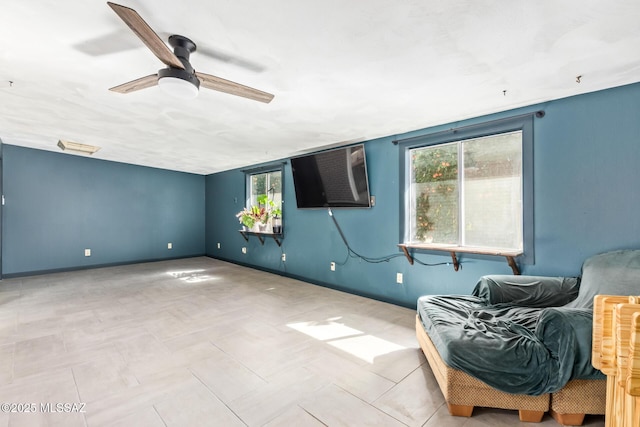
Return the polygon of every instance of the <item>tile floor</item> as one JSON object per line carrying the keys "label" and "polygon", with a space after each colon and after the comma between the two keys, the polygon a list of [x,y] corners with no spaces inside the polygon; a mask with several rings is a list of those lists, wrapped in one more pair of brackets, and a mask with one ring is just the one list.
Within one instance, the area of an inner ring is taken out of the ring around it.
{"label": "tile floor", "polygon": [[[477,408],[472,418],[449,417],[440,391],[415,339],[413,310],[411,310],[204,257],[2,280],[0,284],[0,402],[16,404],[12,409],[24,412],[0,412],[0,426],[413,426],[436,427],[557,426],[548,415],[540,424],[519,423],[517,412]],[[603,417],[588,417],[585,426],[604,426]]]}

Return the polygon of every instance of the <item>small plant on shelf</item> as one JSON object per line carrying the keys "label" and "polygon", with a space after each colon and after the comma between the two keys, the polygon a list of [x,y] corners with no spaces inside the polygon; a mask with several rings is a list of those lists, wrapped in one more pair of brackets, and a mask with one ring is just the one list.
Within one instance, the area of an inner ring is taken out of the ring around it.
{"label": "small plant on shelf", "polygon": [[258,223],[261,227],[261,231],[265,231],[262,228],[266,229],[266,226],[270,218],[281,215],[281,211],[272,200],[268,199],[268,195],[261,195],[257,197],[258,206],[253,205],[249,207],[245,207],[243,210],[236,214],[236,216],[241,224],[251,230]]}
{"label": "small plant on shelf", "polygon": [[259,207],[267,209],[265,210],[270,213],[275,207],[275,204],[272,199],[271,201],[268,197],[268,195],[264,194],[257,197],[258,205]]}
{"label": "small plant on shelf", "polygon": [[266,223],[268,219],[268,213],[266,208],[255,206],[245,207],[243,210],[236,214],[236,216],[239,220],[239,222],[249,229],[253,228],[256,223]]}
{"label": "small plant on shelf", "polygon": [[282,213],[281,208],[277,207],[271,210],[272,220],[272,230],[274,234],[281,234],[282,232],[282,224],[281,217]]}

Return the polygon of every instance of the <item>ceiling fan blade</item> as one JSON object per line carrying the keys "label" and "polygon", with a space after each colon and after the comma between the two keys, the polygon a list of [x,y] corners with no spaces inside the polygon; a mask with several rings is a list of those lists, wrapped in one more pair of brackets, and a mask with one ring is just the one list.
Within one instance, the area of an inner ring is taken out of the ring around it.
{"label": "ceiling fan blade", "polygon": [[274,97],[275,95],[265,92],[237,83],[219,77],[195,71],[195,73],[203,87],[214,90],[223,92],[234,95],[243,97],[265,103],[269,103]]}
{"label": "ceiling fan blade", "polygon": [[125,94],[143,89],[154,86],[158,84],[158,74],[153,74],[110,88],[109,90],[112,91]]}
{"label": "ceiling fan blade", "polygon": [[145,44],[154,54],[158,59],[167,65],[175,68],[184,69],[184,65],[154,31],[134,9],[133,9],[110,2],[106,2],[114,11]]}

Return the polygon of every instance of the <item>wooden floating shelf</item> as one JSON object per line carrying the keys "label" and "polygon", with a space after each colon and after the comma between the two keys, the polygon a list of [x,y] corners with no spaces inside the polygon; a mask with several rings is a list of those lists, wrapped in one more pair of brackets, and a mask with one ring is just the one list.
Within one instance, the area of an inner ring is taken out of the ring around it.
{"label": "wooden floating shelf", "polygon": [[458,271],[460,267],[460,263],[457,256],[457,253],[465,253],[486,255],[499,256],[504,256],[514,275],[520,275],[520,271],[515,259],[522,252],[508,251],[493,251],[481,248],[460,247],[425,245],[414,245],[398,244],[398,247],[402,250],[410,265],[414,265],[414,260],[409,251],[411,249],[416,249],[449,252],[452,260],[454,271]]}
{"label": "wooden floating shelf", "polygon": [[280,248],[283,238],[283,233],[279,233],[257,232],[250,231],[244,230],[239,230],[239,232],[248,243],[249,239],[249,236],[256,236],[259,240],[262,246],[264,245],[265,237],[272,237]]}

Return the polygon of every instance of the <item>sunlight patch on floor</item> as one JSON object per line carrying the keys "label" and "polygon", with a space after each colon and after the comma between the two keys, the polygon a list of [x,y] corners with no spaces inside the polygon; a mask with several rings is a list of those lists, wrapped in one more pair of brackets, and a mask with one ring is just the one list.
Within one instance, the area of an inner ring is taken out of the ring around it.
{"label": "sunlight patch on floor", "polygon": [[354,337],[331,341],[328,344],[332,346],[348,353],[372,364],[375,362],[375,358],[381,356],[397,351],[406,349],[404,347],[383,339],[370,335],[364,335],[362,336]]}
{"label": "sunlight patch on floor", "polygon": [[312,337],[318,340],[324,341],[351,336],[364,334],[363,332],[332,321],[327,321],[325,322],[304,322],[289,324],[287,326]]}
{"label": "sunlight patch on floor", "polygon": [[386,354],[405,349],[404,347],[386,340],[368,334],[334,321],[340,319],[340,317],[335,317],[322,322],[312,321],[287,324],[288,327],[303,333],[317,340],[324,341],[335,348],[339,349],[372,364],[375,362],[375,358]]}
{"label": "sunlight patch on floor", "polygon": [[206,270],[202,269],[198,269],[196,270],[170,271],[166,273],[173,277],[179,279],[188,283],[197,283],[215,279],[214,277],[206,274],[201,273]]}

